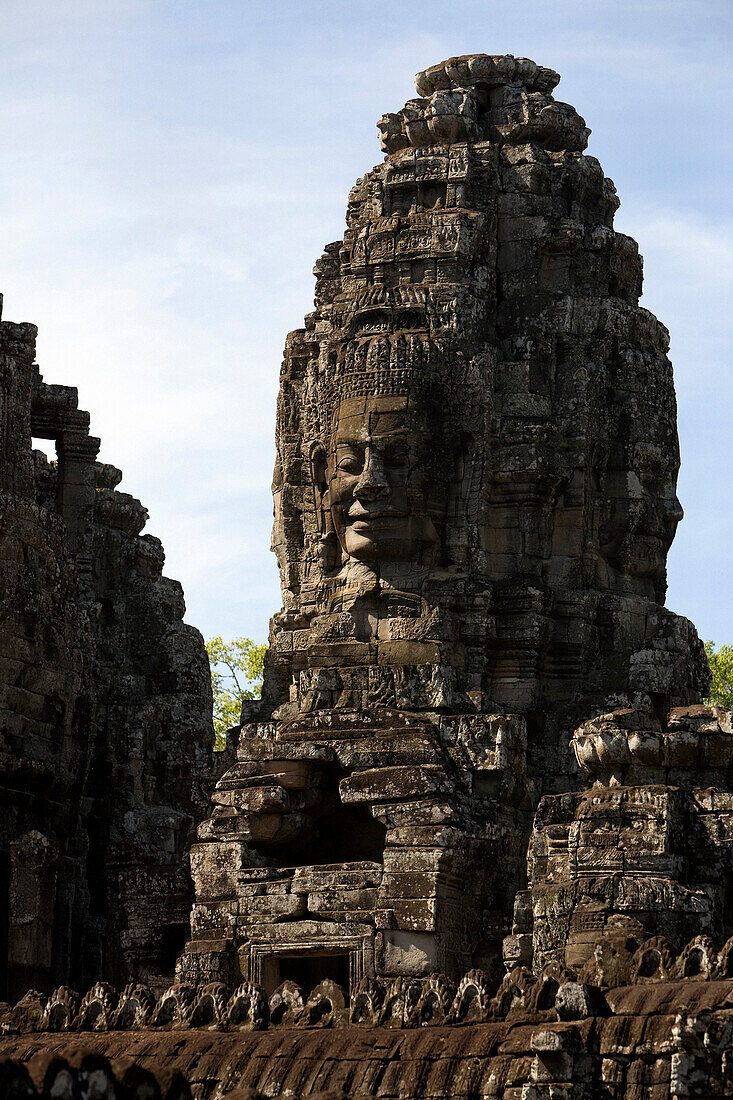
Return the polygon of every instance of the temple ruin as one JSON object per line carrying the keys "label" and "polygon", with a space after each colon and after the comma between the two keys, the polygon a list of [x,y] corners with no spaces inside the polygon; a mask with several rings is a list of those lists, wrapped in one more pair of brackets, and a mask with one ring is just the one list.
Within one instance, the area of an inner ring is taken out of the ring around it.
{"label": "temple ruin", "polygon": [[212,813],[191,853],[197,897],[183,975],[230,983],[236,973],[273,991],[285,978],[326,976],[354,987],[362,977],[417,978],[438,970],[456,979],[475,966],[499,979],[502,943],[524,872],[531,817],[539,797],[578,785],[567,741],[579,719],[620,706],[645,708],[657,717],[701,697],[705,665],[693,626],[664,608],[666,554],[682,511],[674,491],[679,460],[667,332],[638,302],[642,267],[635,244],[611,228],[618,199],[596,161],[583,154],[589,131],[572,108],[551,101],[556,74],[523,61],[476,58],[450,63],[416,79],[422,97],[379,122],[386,161],[356,183],[349,198],[345,238],[328,246],[316,267],[316,311],[287,339],[278,407],[274,542],[285,606],[273,620],[262,707],[241,729],[235,766],[218,783]]}
{"label": "temple ruin", "polygon": [[[0,544],[0,692],[2,720],[0,759],[0,998],[18,999],[29,987],[47,994],[62,984],[83,987],[101,979],[121,984],[134,977],[162,993],[187,937],[191,893],[187,852],[193,824],[204,815],[212,772],[213,731],[208,663],[199,631],[183,624],[184,605],[181,585],[162,576],[164,553],[158,538],[141,534],[148,514],[139,501],[115,488],[123,475],[115,467],[96,461],[101,441],[90,434],[90,415],[78,408],[76,389],[44,382],[35,362],[35,326],[2,322],[0,326],[0,484],[2,491],[2,540]],[[41,447],[47,440],[55,444],[56,460],[51,462]]]}
{"label": "temple ruin", "polygon": [[[30,326],[5,326],[7,391],[21,411],[7,420],[6,518],[8,575],[26,553],[36,616],[8,618],[16,645],[4,663],[17,739],[46,722],[74,746],[86,729],[84,781],[75,765],[57,796],[82,835],[63,867],[79,886],[87,927],[110,929],[110,956],[90,936],[74,972],[92,988],[41,990],[32,967],[15,975],[38,988],[0,1014],[6,1075],[21,1095],[50,1094],[64,1072],[81,1090],[94,1071],[122,1096],[131,1058],[145,1087],[175,1097],[498,1097],[509,1100],[733,1095],[733,714],[704,704],[710,673],[695,627],[665,607],[667,554],[680,518],[676,408],[667,329],[639,304],[643,268],[636,243],[613,229],[616,189],[586,148],[589,130],[573,108],[552,98],[559,75],[526,59],[481,54],[451,59],[416,75],[417,97],[378,122],[384,160],[356,183],[349,196],[344,239],[327,245],[316,265],[315,309],[286,341],[277,412],[273,542],[284,603],[272,620],[261,702],[246,703],[217,766],[211,763],[210,706],[199,638],[181,623],[180,591],[162,578],[160,545],[140,535],[142,507],[115,491],[117,472],[100,465],[72,391],[45,386],[34,372]],[[60,842],[10,795],[8,851],[47,874]],[[36,944],[46,943],[44,979],[70,969],[41,908],[22,933],[27,968]],[[170,955],[188,896],[182,858],[188,844],[193,893],[188,942]],[[30,458],[30,435],[57,439],[58,465]],[[63,623],[50,650],[42,629],[56,618]],[[41,895],[23,879],[23,905]]]}

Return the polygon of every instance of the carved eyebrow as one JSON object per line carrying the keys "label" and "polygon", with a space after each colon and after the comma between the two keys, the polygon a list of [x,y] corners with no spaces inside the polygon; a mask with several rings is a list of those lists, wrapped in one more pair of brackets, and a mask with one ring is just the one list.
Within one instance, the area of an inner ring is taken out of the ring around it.
{"label": "carved eyebrow", "polygon": [[383,430],[379,430],[378,425],[370,429],[369,439],[399,439],[410,440],[410,434],[409,430],[403,426],[391,429],[387,428]]}
{"label": "carved eyebrow", "polygon": [[369,432],[372,435],[383,435],[399,433],[404,434],[408,434],[408,426],[405,422],[405,417],[404,413],[371,411],[368,418]]}

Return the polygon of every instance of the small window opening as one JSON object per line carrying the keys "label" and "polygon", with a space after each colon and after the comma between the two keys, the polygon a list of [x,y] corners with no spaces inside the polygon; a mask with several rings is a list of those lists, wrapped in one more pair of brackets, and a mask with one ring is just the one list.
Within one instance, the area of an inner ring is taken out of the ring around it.
{"label": "small window opening", "polygon": [[38,437],[32,437],[31,442],[31,449],[42,452],[50,463],[56,463],[57,459],[56,440]]}
{"label": "small window opening", "polygon": [[333,812],[317,819],[317,835],[310,835],[301,841],[297,838],[284,845],[270,846],[263,844],[254,846],[268,861],[269,865],[281,868],[291,868],[362,862],[382,863],[386,844],[386,826],[372,818],[367,806],[340,806]]}
{"label": "small window opening", "polygon": [[417,188],[414,186],[406,186],[404,187],[395,187],[390,190],[390,213],[400,215],[406,215],[410,213],[415,205],[417,200]]}
{"label": "small window opening", "polygon": [[59,469],[55,441],[44,438],[33,437],[31,441],[32,449],[34,491],[37,505],[51,512],[59,511]]}
{"label": "small window opening", "polygon": [[419,205],[425,209],[433,209],[444,208],[447,204],[447,183],[438,181],[426,181],[418,184]]}

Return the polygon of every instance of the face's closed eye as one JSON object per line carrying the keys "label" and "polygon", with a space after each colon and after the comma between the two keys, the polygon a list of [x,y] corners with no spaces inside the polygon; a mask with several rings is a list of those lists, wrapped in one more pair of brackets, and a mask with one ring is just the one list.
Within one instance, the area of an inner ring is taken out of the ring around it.
{"label": "face's closed eye", "polygon": [[350,475],[356,475],[362,472],[364,464],[364,460],[363,449],[358,449],[352,446],[343,445],[339,445],[337,449],[336,462],[336,471],[341,474]]}
{"label": "face's closed eye", "polygon": [[410,455],[409,450],[404,442],[386,443],[383,449],[385,462],[388,466],[398,468],[406,466],[410,460]]}

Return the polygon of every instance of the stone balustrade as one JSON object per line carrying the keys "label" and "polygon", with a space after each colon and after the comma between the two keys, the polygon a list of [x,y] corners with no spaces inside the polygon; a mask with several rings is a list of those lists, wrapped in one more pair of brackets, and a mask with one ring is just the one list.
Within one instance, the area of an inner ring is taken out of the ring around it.
{"label": "stone balustrade", "polygon": [[338,983],[325,979],[308,993],[293,981],[284,981],[270,997],[262,987],[246,981],[230,991],[222,982],[200,985],[174,984],[156,1000],[147,987],[130,982],[121,993],[106,983],[96,983],[83,997],[69,987],[60,987],[47,997],[30,990],[15,1006],[0,1013],[0,1037],[41,1032],[70,1033],[113,1031],[263,1030],[273,1028],[372,1028],[405,1029],[469,1025],[509,1019],[568,1020],[613,1015],[612,990],[661,983],[698,982],[725,983],[733,1000],[733,937],[717,948],[709,937],[701,934],[687,943],[679,953],[660,935],[639,943],[627,937],[600,936],[590,959],[579,973],[552,962],[537,973],[518,965],[506,975],[497,989],[481,970],[471,970],[457,984],[439,973],[423,979],[362,979],[349,998]]}

